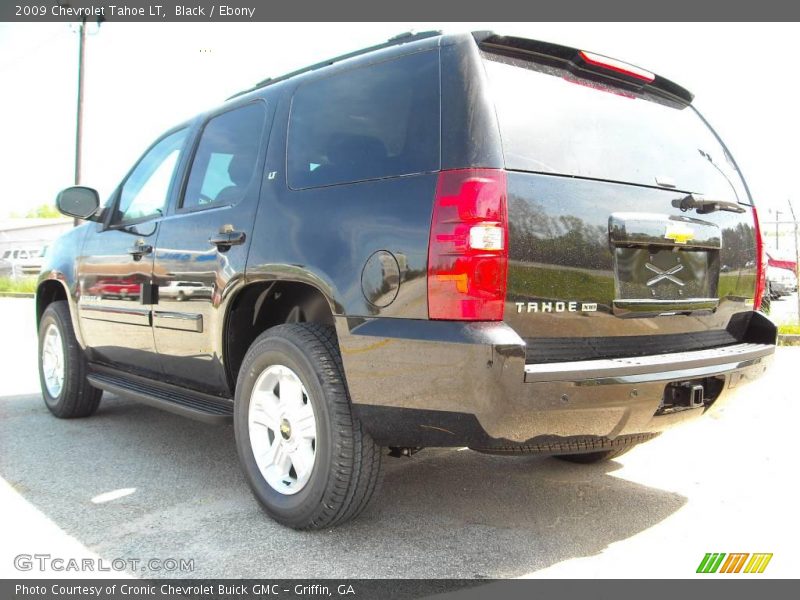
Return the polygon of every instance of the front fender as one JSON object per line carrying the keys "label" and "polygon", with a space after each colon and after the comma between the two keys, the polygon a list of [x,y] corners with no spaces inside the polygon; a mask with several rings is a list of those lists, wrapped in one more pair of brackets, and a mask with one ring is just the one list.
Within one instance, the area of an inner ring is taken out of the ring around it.
{"label": "front fender", "polygon": [[80,289],[77,270],[78,260],[81,253],[86,234],[89,228],[96,225],[92,223],[86,223],[59,236],[50,246],[44,259],[43,266],[37,281],[36,302],[36,324],[37,330],[42,315],[48,304],[52,301],[54,296],[53,285],[58,284],[68,303],[74,331],[80,347],[85,348],[82,337],[78,316],[77,306]]}

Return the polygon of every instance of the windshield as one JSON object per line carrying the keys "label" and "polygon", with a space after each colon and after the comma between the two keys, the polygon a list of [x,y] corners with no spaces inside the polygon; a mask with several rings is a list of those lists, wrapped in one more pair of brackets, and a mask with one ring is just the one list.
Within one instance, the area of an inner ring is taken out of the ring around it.
{"label": "windshield", "polygon": [[575,176],[653,186],[667,186],[717,199],[750,203],[742,181],[729,156],[714,134],[691,106],[646,93],[632,91],[577,77],[567,70],[484,52],[484,60],[498,115],[507,169]]}

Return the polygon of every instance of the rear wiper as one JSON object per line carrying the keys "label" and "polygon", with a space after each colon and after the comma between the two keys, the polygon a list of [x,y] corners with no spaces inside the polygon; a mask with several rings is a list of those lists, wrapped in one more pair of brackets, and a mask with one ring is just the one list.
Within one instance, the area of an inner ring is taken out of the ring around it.
{"label": "rear wiper", "polygon": [[703,196],[693,194],[689,194],[683,198],[676,199],[672,201],[672,205],[684,212],[694,209],[700,214],[705,214],[714,212],[719,210],[737,213],[744,213],[747,209],[737,202],[704,198]]}

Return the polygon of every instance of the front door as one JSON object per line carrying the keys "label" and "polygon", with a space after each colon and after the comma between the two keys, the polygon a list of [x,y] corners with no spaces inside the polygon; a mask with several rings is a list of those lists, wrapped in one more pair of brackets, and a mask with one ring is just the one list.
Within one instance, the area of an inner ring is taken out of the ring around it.
{"label": "front door", "polygon": [[157,288],[157,303],[153,307],[153,322],[156,347],[159,353],[164,375],[168,381],[212,394],[231,395],[222,360],[222,300],[233,279],[243,276],[259,197],[267,134],[268,110],[263,101],[255,101],[211,116],[202,129],[183,189],[169,215],[160,222],[155,258],[153,282]]}
{"label": "front door", "polygon": [[147,375],[160,375],[161,371],[156,353],[151,322],[153,251],[161,217],[166,209],[174,182],[176,169],[188,132],[183,129],[166,135],[150,148],[135,166],[114,197],[103,224],[88,233],[78,265],[79,294],[78,311],[82,335],[92,361]]}

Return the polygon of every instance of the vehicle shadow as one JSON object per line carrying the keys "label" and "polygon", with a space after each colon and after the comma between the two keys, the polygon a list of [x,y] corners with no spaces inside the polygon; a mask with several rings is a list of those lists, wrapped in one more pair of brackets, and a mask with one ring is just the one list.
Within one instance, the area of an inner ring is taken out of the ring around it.
{"label": "vehicle shadow", "polygon": [[[94,418],[75,420],[52,419],[38,394],[0,397],[0,474],[20,496],[83,546],[104,558],[182,558],[195,560],[193,573],[158,573],[162,576],[221,577],[509,577],[523,575],[571,558],[593,555],[662,521],[686,504],[683,496],[613,477],[620,464],[574,465],[543,457],[499,457],[452,449],[424,450],[410,459],[386,459],[385,483],[379,497],[358,520],[336,529],[319,532],[296,532],[277,525],[265,515],[251,495],[238,464],[231,426],[210,426],[108,395]],[[49,548],[28,548],[24,540],[5,540],[21,552],[47,552]],[[125,488],[127,495],[103,502],[97,496]]]}

